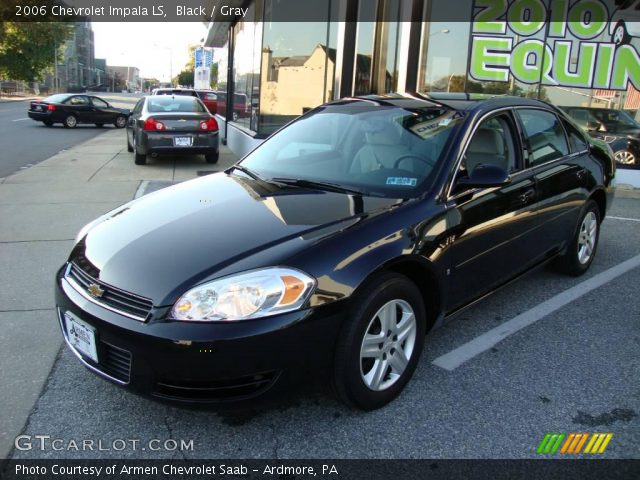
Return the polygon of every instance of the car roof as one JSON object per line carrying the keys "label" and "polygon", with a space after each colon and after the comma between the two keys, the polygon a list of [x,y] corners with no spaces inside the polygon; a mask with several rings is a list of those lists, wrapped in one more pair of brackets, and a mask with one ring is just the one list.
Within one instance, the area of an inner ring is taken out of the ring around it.
{"label": "car roof", "polygon": [[539,100],[524,97],[497,95],[434,92],[424,94],[420,93],[402,94],[394,93],[382,95],[370,95],[345,98],[328,103],[327,105],[344,105],[365,102],[373,105],[392,106],[411,109],[418,108],[432,108],[443,107],[459,111],[488,110],[513,106],[525,106],[540,107],[548,109],[554,109],[548,104]]}

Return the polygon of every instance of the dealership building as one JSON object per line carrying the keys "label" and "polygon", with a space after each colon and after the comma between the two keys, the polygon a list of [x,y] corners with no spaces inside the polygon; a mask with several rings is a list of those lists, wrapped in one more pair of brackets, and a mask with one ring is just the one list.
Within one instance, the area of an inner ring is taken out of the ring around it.
{"label": "dealership building", "polygon": [[[227,94],[220,96],[218,113],[222,132],[230,148],[239,155],[244,155],[282,125],[324,102],[349,96],[395,92],[462,92],[470,94],[508,94],[542,99],[559,106],[584,108],[572,110],[572,116],[587,128],[599,128],[598,118],[632,123],[640,108],[640,30],[640,0],[414,0],[211,0],[218,13],[222,7],[240,7],[245,16],[213,15],[204,46],[217,48],[215,58],[218,62],[218,90]],[[640,185],[640,170],[620,168],[619,182]]]}

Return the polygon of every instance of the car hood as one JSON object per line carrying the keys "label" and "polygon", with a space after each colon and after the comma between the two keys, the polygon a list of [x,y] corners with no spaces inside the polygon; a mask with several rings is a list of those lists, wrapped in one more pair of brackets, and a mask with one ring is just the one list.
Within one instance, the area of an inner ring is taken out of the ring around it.
{"label": "car hood", "polygon": [[304,241],[306,236],[315,241],[346,227],[345,220],[384,211],[401,201],[375,197],[362,197],[338,193],[273,185],[223,173],[218,173],[161,190],[129,203],[99,218],[76,247],[71,255],[83,255],[99,272],[100,281],[126,291],[149,298],[158,306],[171,304],[188,288],[215,276],[216,272],[256,253],[298,238]]}

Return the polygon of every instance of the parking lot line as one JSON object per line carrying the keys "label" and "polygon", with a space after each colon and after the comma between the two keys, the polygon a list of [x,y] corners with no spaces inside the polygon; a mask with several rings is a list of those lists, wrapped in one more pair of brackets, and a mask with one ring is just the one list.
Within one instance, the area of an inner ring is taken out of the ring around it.
{"label": "parking lot line", "polygon": [[640,219],[623,217],[608,216],[607,219],[619,220],[624,221],[629,221],[640,222]]}
{"label": "parking lot line", "polygon": [[435,359],[432,363],[446,370],[452,371],[467,361],[492,347],[509,336],[541,319],[595,289],[602,286],[629,271],[640,266],[640,254],[631,258],[572,287],[495,328],[494,328],[457,348]]}

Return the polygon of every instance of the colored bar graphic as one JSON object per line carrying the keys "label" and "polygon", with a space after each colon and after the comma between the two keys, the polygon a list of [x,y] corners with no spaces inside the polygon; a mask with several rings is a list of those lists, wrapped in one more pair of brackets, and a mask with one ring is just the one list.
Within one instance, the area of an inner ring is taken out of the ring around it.
{"label": "colored bar graphic", "polygon": [[[550,432],[546,434],[537,449],[537,454],[553,454],[557,453],[564,454],[580,454],[581,452],[587,454],[602,454],[606,449],[613,436],[613,433],[571,433],[567,434]],[[582,450],[586,442],[586,449]]]}

